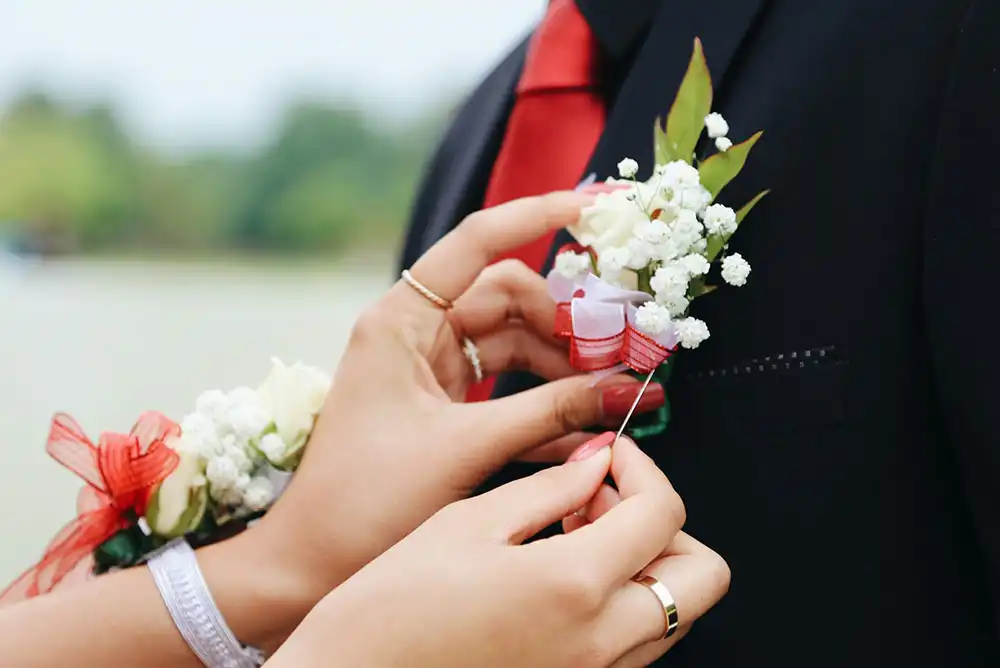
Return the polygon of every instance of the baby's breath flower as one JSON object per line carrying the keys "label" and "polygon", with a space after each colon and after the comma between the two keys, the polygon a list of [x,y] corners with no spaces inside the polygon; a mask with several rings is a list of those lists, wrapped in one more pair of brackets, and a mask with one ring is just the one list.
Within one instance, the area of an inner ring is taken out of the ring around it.
{"label": "baby's breath flower", "polygon": [[555,256],[554,266],[554,270],[567,279],[574,279],[589,272],[591,268],[591,259],[589,254],[585,253],[578,253],[571,251],[565,251]]}
{"label": "baby's breath flower", "polygon": [[714,139],[728,135],[729,131],[729,124],[721,114],[713,112],[707,115],[704,120],[705,126],[709,137]]}
{"label": "baby's breath flower", "polygon": [[710,264],[702,255],[691,253],[677,261],[692,277],[702,276],[708,272],[710,268]]}
{"label": "baby's breath flower", "polygon": [[638,163],[634,160],[630,158],[625,158],[617,164],[619,175],[625,179],[631,179],[635,177],[638,171]]}
{"label": "baby's breath flower", "polygon": [[684,296],[687,292],[690,275],[682,266],[675,262],[658,269],[650,280],[650,286],[653,290],[657,299],[661,303],[665,300]]}
{"label": "baby's breath flower", "polygon": [[733,146],[733,142],[727,137],[722,136],[715,139],[715,145],[717,149],[721,152],[726,152]]}
{"label": "baby's breath flower", "polygon": [[638,307],[635,316],[636,325],[644,332],[654,336],[663,332],[671,325],[671,313],[667,308],[655,302],[647,302]]}
{"label": "baby's breath flower", "polygon": [[736,213],[730,208],[721,204],[713,204],[705,210],[704,217],[704,225],[709,234],[727,236],[731,235],[737,228]]}
{"label": "baby's breath flower", "polygon": [[216,491],[221,492],[235,486],[240,475],[240,471],[234,462],[227,456],[221,455],[211,458],[208,462],[205,475],[214,492]]}
{"label": "baby's breath flower", "polygon": [[680,343],[683,347],[690,349],[695,349],[705,340],[711,335],[705,322],[696,318],[690,317],[675,321],[675,325]]}
{"label": "baby's breath flower", "polygon": [[722,262],[722,269],[721,274],[723,279],[730,285],[739,287],[745,285],[751,270],[749,263],[737,252],[724,258]]}
{"label": "baby's breath flower", "polygon": [[251,480],[242,494],[242,503],[252,512],[257,512],[265,509],[271,504],[275,497],[273,485],[270,480],[265,477],[259,476]]}

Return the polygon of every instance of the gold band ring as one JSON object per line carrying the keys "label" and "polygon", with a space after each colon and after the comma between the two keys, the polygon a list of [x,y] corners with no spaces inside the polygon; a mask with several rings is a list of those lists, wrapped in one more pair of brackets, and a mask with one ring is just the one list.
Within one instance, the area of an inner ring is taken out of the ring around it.
{"label": "gold band ring", "polygon": [[402,271],[401,276],[402,280],[427,300],[444,310],[450,310],[454,304],[451,301],[444,298],[428,288],[416,279],[413,276],[408,269]]}
{"label": "gold band ring", "polygon": [[665,621],[665,628],[664,639],[671,637],[677,630],[679,623],[679,619],[676,605],[672,595],[664,584],[654,577],[645,575],[633,579],[634,582],[644,586],[654,594],[661,605]]}

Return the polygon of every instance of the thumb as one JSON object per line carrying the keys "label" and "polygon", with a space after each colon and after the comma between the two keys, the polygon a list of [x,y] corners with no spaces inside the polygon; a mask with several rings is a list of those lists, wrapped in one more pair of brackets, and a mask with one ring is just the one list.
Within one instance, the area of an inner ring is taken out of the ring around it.
{"label": "thumb", "polygon": [[473,505],[472,512],[477,514],[476,523],[498,533],[502,541],[509,544],[520,544],[543,529],[585,506],[597,491],[610,470],[611,460],[611,446],[615,436],[613,432],[607,432],[581,445],[567,463],[544,470],[533,475],[504,485],[469,501]]}

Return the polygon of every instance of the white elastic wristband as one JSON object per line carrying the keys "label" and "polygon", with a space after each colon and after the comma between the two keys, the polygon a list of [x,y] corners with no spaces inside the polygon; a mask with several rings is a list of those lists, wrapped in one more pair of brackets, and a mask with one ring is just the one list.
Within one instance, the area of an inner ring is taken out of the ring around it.
{"label": "white elastic wristband", "polygon": [[193,549],[181,538],[170,543],[146,562],[166,607],[178,630],[193,652],[207,668],[256,668],[263,665],[265,658],[260,650],[241,645],[229,628],[210,593],[199,566]]}

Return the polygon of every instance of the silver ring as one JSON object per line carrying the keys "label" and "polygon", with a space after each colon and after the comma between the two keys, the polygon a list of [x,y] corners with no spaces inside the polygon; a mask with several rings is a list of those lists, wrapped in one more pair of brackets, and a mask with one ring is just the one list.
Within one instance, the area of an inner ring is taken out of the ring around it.
{"label": "silver ring", "polygon": [[477,382],[483,382],[484,376],[481,361],[479,357],[479,350],[475,343],[468,337],[463,337],[462,342],[462,349],[465,356],[471,365]]}
{"label": "silver ring", "polygon": [[426,299],[444,310],[450,310],[453,306],[453,302],[442,297],[430,289],[414,278],[410,271],[407,269],[402,271],[401,276],[402,280]]}
{"label": "silver ring", "polygon": [[654,577],[646,575],[633,578],[633,581],[647,588],[654,594],[661,605],[665,621],[665,632],[663,636],[664,639],[669,638],[675,633],[679,625],[679,618],[676,604],[673,597],[665,585]]}

